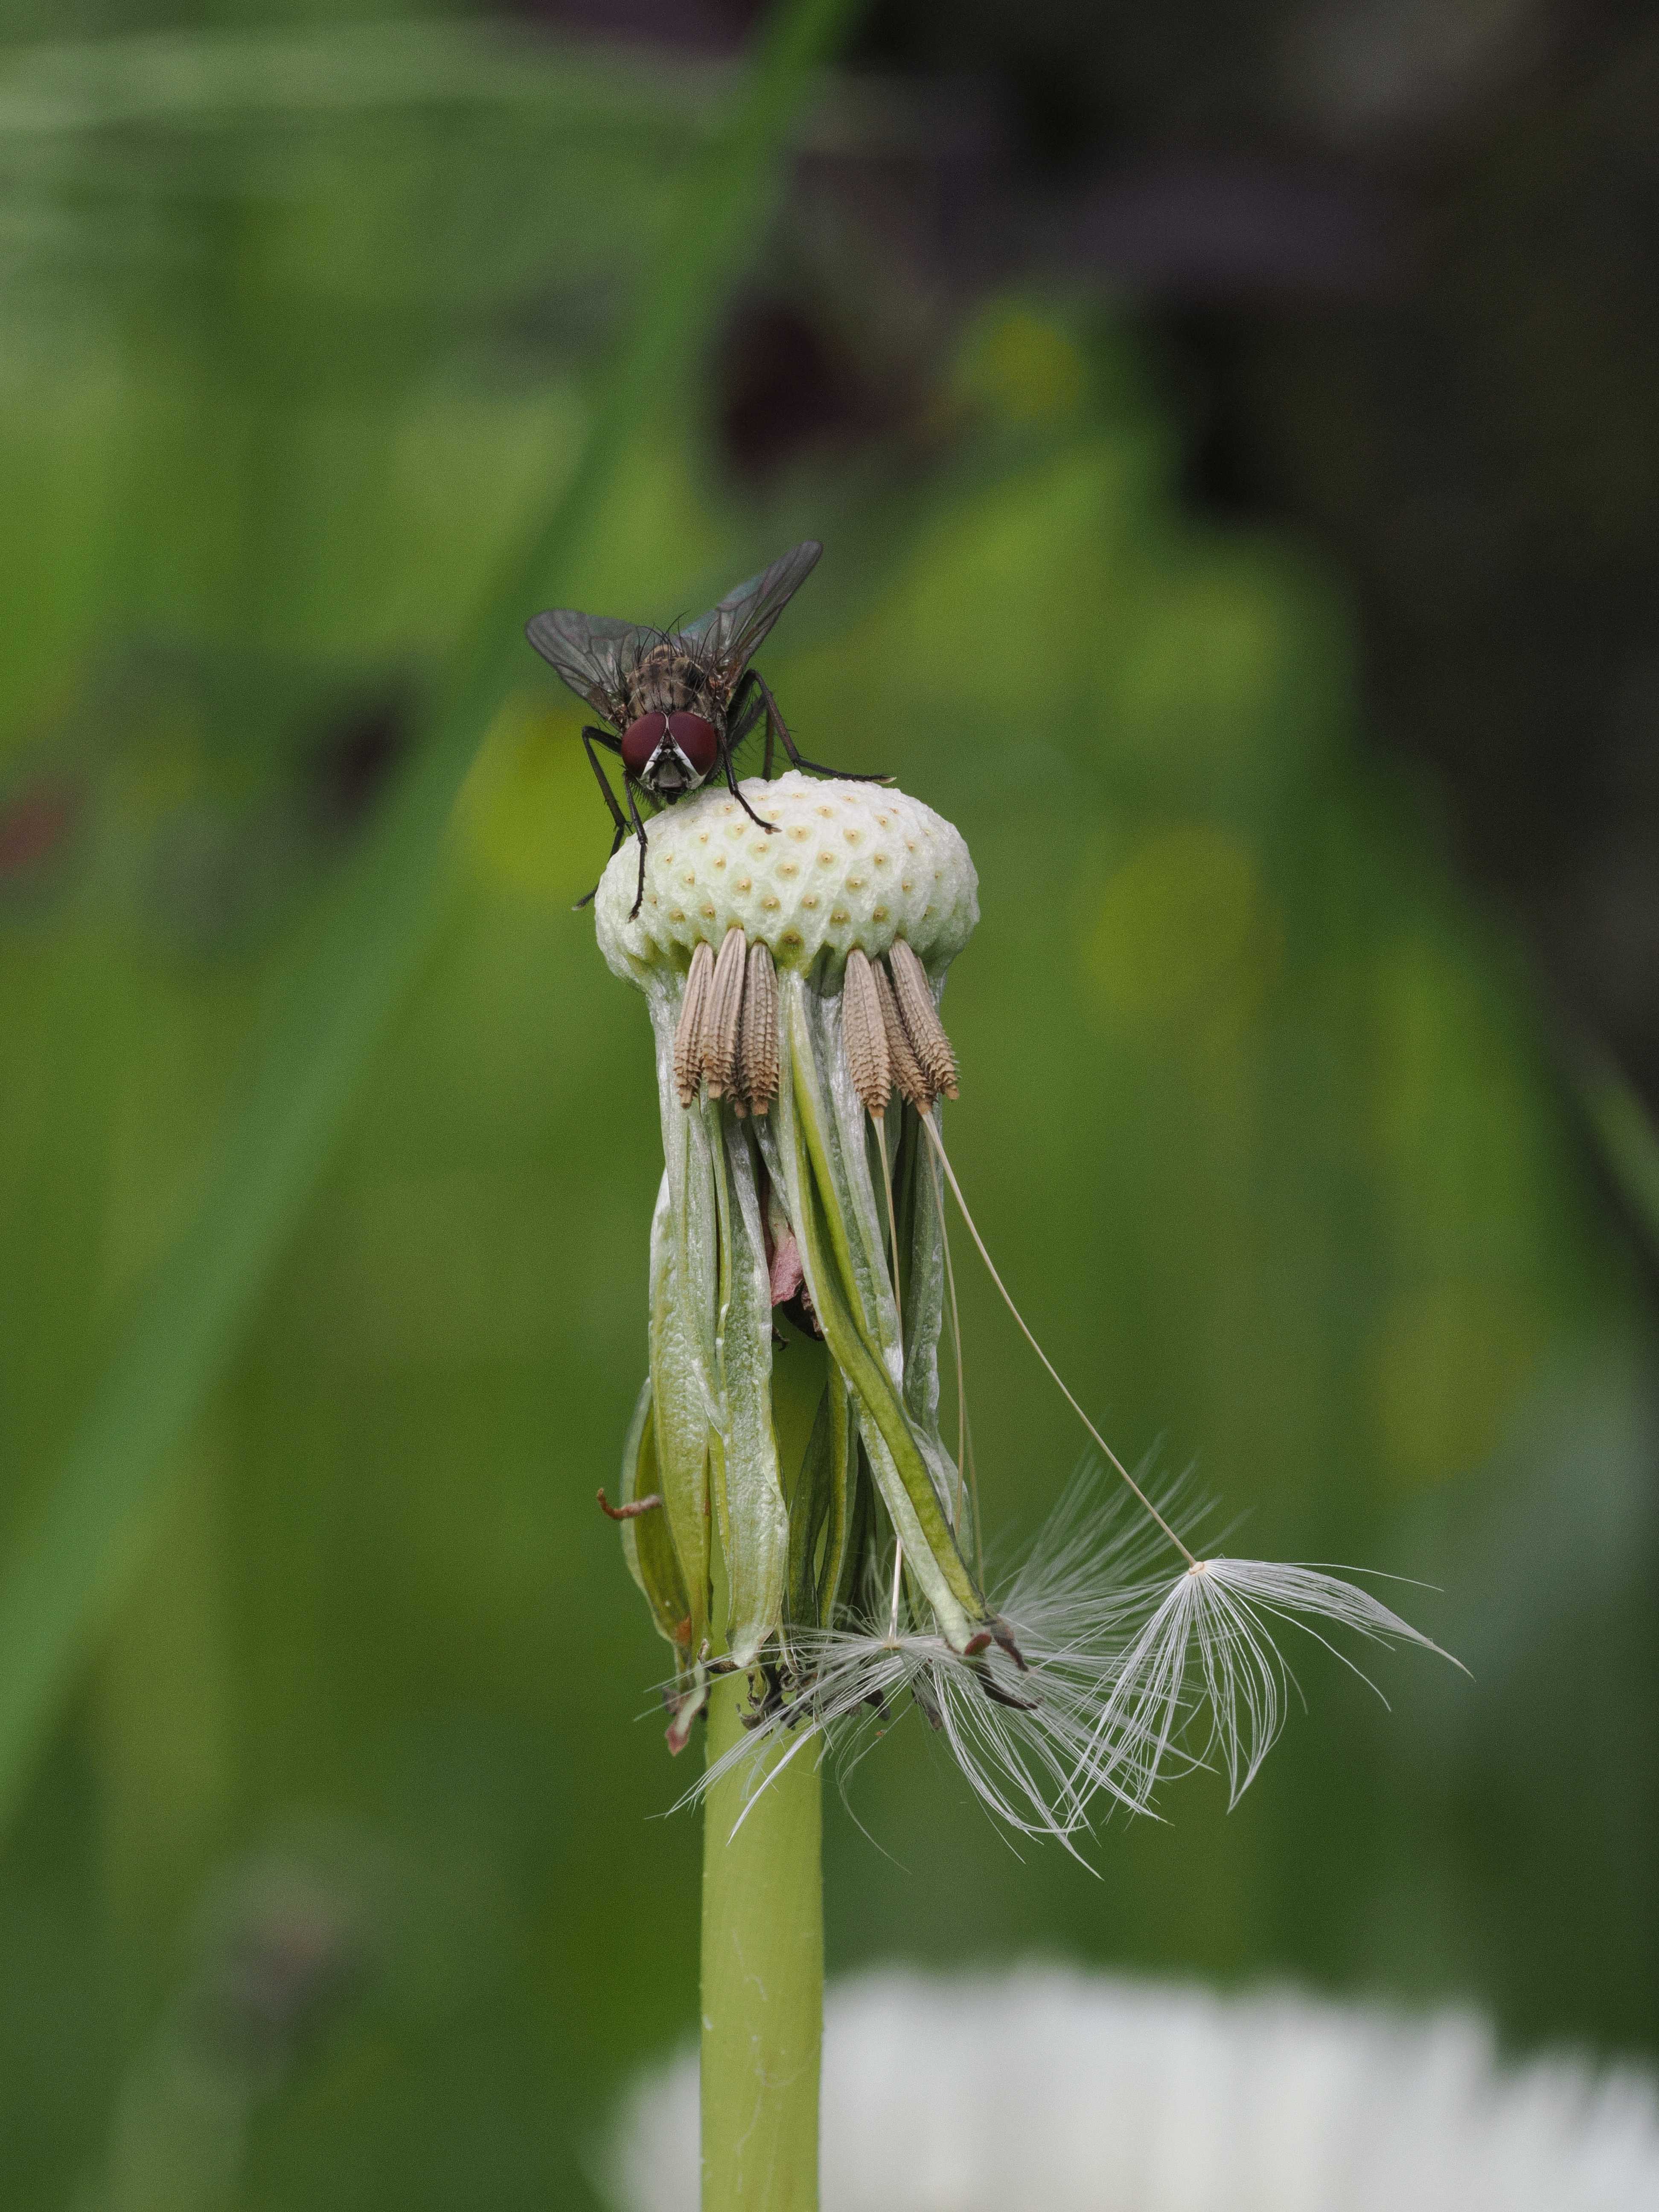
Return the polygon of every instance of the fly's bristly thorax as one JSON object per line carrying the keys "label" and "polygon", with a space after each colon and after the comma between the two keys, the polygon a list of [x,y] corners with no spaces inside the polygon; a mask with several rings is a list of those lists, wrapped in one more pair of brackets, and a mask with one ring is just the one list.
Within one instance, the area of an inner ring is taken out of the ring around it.
{"label": "fly's bristly thorax", "polygon": [[[647,1375],[628,1437],[617,1520],[629,1566],[673,1656],[668,1741],[680,1749],[718,1674],[746,1675],[748,1741],[709,1769],[696,1793],[766,1745],[787,1759],[820,1737],[852,1761],[899,1711],[914,1708],[945,1741],[987,1807],[1016,1828],[1073,1843],[1100,1804],[1145,1811],[1164,1775],[1206,1765],[1243,1789],[1281,1724],[1288,1680],[1272,1634],[1284,1622],[1384,1644],[1428,1640],[1356,1585],[1310,1569],[1198,1555],[1190,1517],[1116,1457],[1056,1372],[1007,1292],[969,1216],[943,1142],[940,1102],[958,1096],[958,1061],[939,1012],[946,970],[978,921],[976,874],[960,833],[927,805],[888,787],[795,774],[698,793],[649,823],[643,864],[625,847],[607,866],[593,902],[599,945],[611,969],[645,992],[654,1031],[665,1167],[652,1231]],[[1114,1486],[1087,1483],[1062,1504],[1023,1569],[994,1590],[986,1584],[945,1204],[948,1193],[1014,1319],[1095,1441]],[[951,1442],[941,1429],[941,1355],[947,1342],[955,1384]]]}

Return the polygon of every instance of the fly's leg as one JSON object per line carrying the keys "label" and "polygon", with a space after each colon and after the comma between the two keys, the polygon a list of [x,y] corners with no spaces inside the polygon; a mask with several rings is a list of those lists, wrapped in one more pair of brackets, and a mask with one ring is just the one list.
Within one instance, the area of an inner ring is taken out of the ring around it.
{"label": "fly's leg", "polygon": [[[758,680],[752,670],[745,674],[734,695],[727,725],[729,745],[733,751],[750,734],[766,710],[758,689]],[[773,732],[770,720],[767,720],[762,779],[771,781],[773,756]]]}
{"label": "fly's leg", "polygon": [[642,902],[645,886],[645,872],[647,855],[647,843],[644,827],[638,812],[632,779],[624,770],[624,789],[634,831],[637,837],[639,848],[639,862],[636,896],[629,915],[629,921],[637,917]]}
{"label": "fly's leg", "polygon": [[613,854],[629,830],[629,824],[615,798],[612,789],[593,749],[595,741],[619,756],[622,750],[621,739],[594,726],[585,726],[581,732],[583,745],[617,829],[617,839],[612,848]]}
{"label": "fly's leg", "polygon": [[732,795],[751,820],[765,832],[772,835],[778,826],[759,817],[742,793],[736,780],[732,759],[732,741],[729,736],[720,748],[726,783]]}
{"label": "fly's leg", "polygon": [[769,752],[773,726],[791,763],[798,769],[845,780],[888,783],[892,778],[879,773],[842,771],[805,759],[798,751],[772,694],[759,673],[751,670],[749,673],[763,700],[768,718],[768,748]]}
{"label": "fly's leg", "polygon": [[[593,726],[587,726],[580,732],[584,747],[615,824],[615,834],[609,858],[613,858],[629,833],[629,825],[617,801],[612,789],[593,749],[595,740],[617,754],[621,752],[621,739]],[[575,903],[576,911],[592,902],[598,889],[597,885]]]}

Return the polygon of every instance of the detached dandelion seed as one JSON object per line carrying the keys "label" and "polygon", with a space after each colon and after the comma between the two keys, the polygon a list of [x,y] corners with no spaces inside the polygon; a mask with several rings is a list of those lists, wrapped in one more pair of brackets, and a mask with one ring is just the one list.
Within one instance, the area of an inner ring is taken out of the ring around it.
{"label": "detached dandelion seed", "polygon": [[1198,1711],[1204,1739],[1196,1751],[1182,1748],[1182,1758],[1225,1772],[1231,1804],[1249,1785],[1283,1724],[1292,1674],[1272,1638],[1273,1620],[1296,1626],[1328,1645],[1318,1622],[1378,1644],[1412,1643],[1449,1657],[1419,1632],[1365,1591],[1340,1578],[1304,1567],[1218,1556],[1199,1560],[1171,1586],[1122,1655],[1118,1681],[1100,1716],[1091,1752],[1109,1764],[1128,1802],[1143,1808],[1150,1800],[1163,1765]]}

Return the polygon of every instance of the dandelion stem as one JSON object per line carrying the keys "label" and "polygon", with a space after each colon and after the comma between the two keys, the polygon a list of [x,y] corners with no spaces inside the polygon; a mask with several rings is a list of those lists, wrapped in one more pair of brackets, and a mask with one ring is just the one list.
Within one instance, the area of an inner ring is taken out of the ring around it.
{"label": "dandelion stem", "polygon": [[993,1281],[1017,1324],[1051,1377],[1113,1468],[1192,1569],[1196,1569],[1200,1563],[1105,1440],[1060,1376],[1019,1311],[995,1267],[975,1224],[931,1115],[918,1115],[951,1186],[964,1222]]}
{"label": "dandelion stem", "polygon": [[[702,1977],[702,2203],[705,2212],[816,2212],[823,1969],[820,1766],[812,1747],[792,1759],[799,1744],[787,1736],[738,1763],[710,1787],[705,1808]],[[715,1684],[710,1698],[708,1754],[710,1764],[746,1739],[740,1716],[747,1683],[736,1675]]]}
{"label": "dandelion stem", "polygon": [[[705,1802],[702,1929],[702,2203],[704,2212],[817,2212],[819,2069],[823,2005],[822,1778],[817,1753],[787,1738],[762,1747],[709,1785]],[[822,1374],[796,1345],[774,1367],[771,1404],[781,1464],[793,1473],[807,1450]],[[741,1718],[750,1684],[740,1673],[714,1684],[708,1708],[708,1765],[750,1739]],[[716,1555],[716,1626],[724,1630],[724,1565]]]}

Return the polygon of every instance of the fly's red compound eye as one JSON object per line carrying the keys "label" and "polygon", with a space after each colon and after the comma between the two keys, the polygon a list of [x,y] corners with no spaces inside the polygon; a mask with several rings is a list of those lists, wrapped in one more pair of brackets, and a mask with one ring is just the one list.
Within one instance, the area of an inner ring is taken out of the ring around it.
{"label": "fly's red compound eye", "polygon": [[662,712],[653,712],[636,719],[623,734],[621,753],[624,770],[636,780],[640,779],[668,727],[670,719]]}
{"label": "fly's red compound eye", "polygon": [[715,766],[719,750],[719,739],[714,726],[704,717],[688,712],[675,712],[667,718],[672,739],[699,775],[705,777]]}

